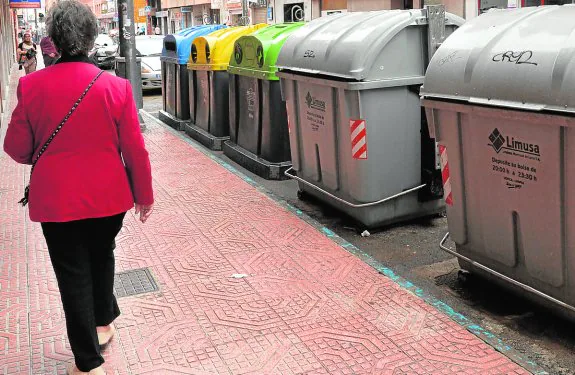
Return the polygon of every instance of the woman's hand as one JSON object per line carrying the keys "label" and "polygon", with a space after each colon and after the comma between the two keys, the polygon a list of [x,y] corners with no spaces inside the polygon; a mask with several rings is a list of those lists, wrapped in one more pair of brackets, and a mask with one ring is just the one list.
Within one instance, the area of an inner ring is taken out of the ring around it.
{"label": "woman's hand", "polygon": [[147,205],[135,204],[135,213],[136,215],[140,214],[140,222],[145,223],[150,216],[153,210],[153,204],[149,205]]}

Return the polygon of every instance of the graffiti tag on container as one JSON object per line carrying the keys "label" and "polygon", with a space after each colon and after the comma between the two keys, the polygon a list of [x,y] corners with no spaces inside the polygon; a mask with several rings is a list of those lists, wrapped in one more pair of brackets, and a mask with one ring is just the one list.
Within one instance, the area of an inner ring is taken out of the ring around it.
{"label": "graffiti tag on container", "polygon": [[250,87],[246,92],[247,101],[248,107],[248,115],[250,119],[254,119],[256,95],[255,91]]}
{"label": "graffiti tag on container", "polygon": [[462,58],[461,56],[457,57],[458,51],[455,51],[439,60],[439,65],[442,66],[448,63],[453,63],[454,61]]}
{"label": "graffiti tag on container", "polygon": [[496,62],[513,63],[517,65],[521,65],[526,64],[538,66],[538,63],[530,61],[533,57],[533,51],[529,50],[525,50],[523,51],[508,51],[494,55],[492,61]]}

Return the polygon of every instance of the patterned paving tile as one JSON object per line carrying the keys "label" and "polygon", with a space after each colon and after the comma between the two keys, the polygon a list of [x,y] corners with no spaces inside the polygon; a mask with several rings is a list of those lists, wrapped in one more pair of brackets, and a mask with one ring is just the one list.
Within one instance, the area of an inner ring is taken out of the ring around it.
{"label": "patterned paving tile", "polygon": [[[115,323],[118,333],[105,353],[107,374],[509,374],[523,374],[527,372],[422,300],[406,291],[347,252],[314,228],[161,126],[150,121],[145,136],[153,165],[157,207],[149,222],[143,225],[130,212],[117,239],[117,271],[148,267],[159,286],[160,291],[119,299],[122,314]],[[40,226],[27,220],[25,211],[15,204],[22,193],[28,168],[17,165],[0,152],[0,329],[0,374],[61,374],[71,357],[57,286]]]}

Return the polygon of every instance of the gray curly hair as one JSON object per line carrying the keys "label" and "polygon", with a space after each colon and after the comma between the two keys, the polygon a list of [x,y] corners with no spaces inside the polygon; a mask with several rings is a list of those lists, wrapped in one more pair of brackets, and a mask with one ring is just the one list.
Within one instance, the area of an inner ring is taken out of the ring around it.
{"label": "gray curly hair", "polygon": [[61,53],[71,56],[86,55],[93,48],[95,40],[98,34],[97,20],[89,7],[75,0],[64,0],[55,3],[49,11],[46,23],[48,34],[52,39],[54,43]]}

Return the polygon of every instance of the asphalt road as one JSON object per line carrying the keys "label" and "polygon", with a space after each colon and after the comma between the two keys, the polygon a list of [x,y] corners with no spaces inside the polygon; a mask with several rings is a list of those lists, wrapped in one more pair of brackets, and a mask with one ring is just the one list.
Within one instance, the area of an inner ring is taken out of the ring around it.
{"label": "asphalt road", "polygon": [[[545,309],[492,283],[472,275],[462,274],[456,259],[439,249],[438,243],[447,231],[447,219],[443,216],[409,222],[373,232],[367,238],[359,235],[357,225],[339,212],[311,199],[301,200],[297,198],[297,183],[293,181],[267,181],[244,170],[220,152],[212,152],[259,183],[276,196],[301,210],[406,279],[417,285],[438,299],[443,301],[465,316],[496,335],[506,344],[511,346],[523,355],[527,360],[534,361],[551,374],[564,375],[575,374],[575,325]],[[161,92],[146,92],[144,96],[144,109],[155,116],[162,107]]]}

